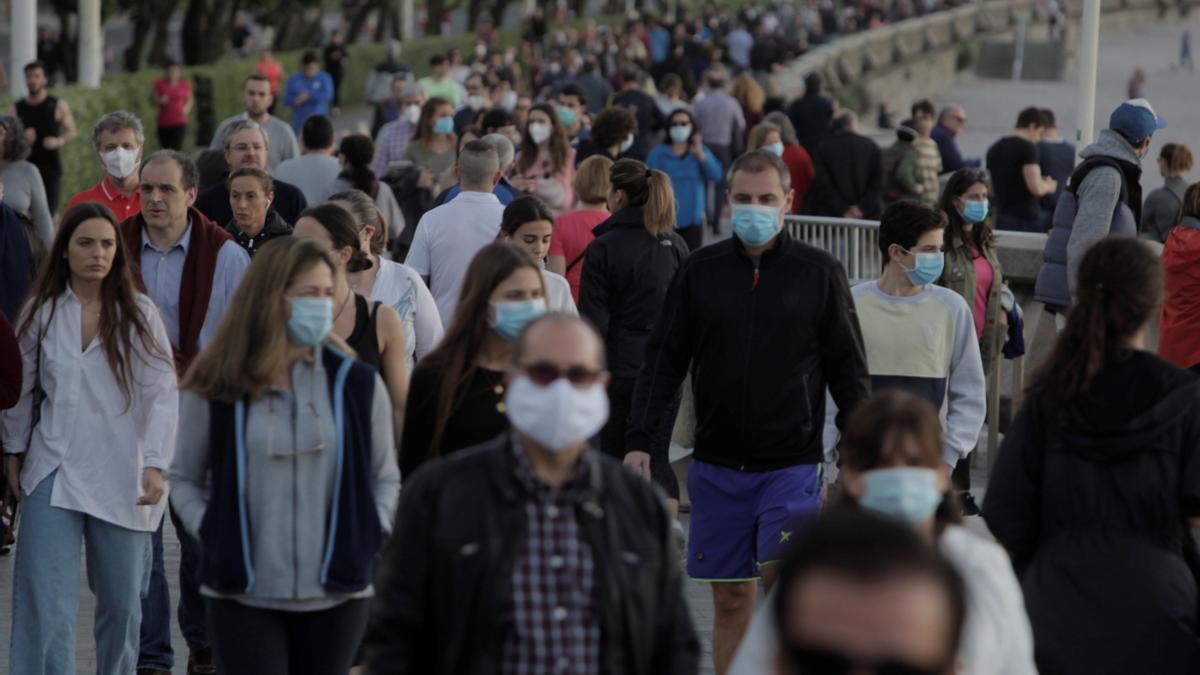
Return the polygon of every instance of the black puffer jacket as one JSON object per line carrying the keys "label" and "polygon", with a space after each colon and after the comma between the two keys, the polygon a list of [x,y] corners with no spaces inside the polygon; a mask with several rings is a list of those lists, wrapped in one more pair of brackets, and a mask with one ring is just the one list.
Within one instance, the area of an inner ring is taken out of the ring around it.
{"label": "black puffer jacket", "polygon": [[[493,675],[498,672],[506,628],[501,609],[511,598],[511,573],[518,548],[527,530],[525,493],[517,476],[511,439],[508,432],[492,441],[424,465],[404,486],[393,536],[383,555],[366,643],[368,670],[375,675]],[[665,502],[650,482],[628,473],[618,461],[588,449],[582,459],[588,463],[587,484],[581,491],[574,510],[581,530],[591,548],[595,567],[597,611],[604,637],[602,659],[608,675],[692,675],[698,671],[699,646],[683,594],[682,579]]]}
{"label": "black puffer jacket", "polygon": [[645,346],[673,277],[688,255],[687,245],[675,231],[655,237],[645,229],[642,208],[627,208],[618,212],[592,230],[597,236],[588,246],[581,276],[579,312],[593,323],[605,341],[609,369],[616,378],[635,378],[645,356]]}

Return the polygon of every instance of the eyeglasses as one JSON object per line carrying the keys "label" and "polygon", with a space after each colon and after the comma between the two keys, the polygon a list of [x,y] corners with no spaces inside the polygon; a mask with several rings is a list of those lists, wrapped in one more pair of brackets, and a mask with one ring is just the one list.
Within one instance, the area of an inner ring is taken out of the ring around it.
{"label": "eyeglasses", "polygon": [[236,152],[245,152],[250,150],[257,151],[265,150],[265,146],[261,144],[238,144],[231,147],[231,149]]}
{"label": "eyeglasses", "polygon": [[552,363],[546,362],[538,362],[529,365],[521,366],[521,370],[536,384],[543,387],[548,386],[559,379],[566,379],[573,385],[577,387],[585,387],[590,386],[598,380],[602,371],[596,370],[591,370],[581,366],[572,366],[564,369]]}
{"label": "eyeglasses", "polygon": [[815,648],[800,647],[792,645],[785,648],[793,670],[796,675],[845,675],[852,672],[870,672],[876,675],[938,675],[939,670],[926,668],[895,660],[880,661],[869,663],[832,651]]}

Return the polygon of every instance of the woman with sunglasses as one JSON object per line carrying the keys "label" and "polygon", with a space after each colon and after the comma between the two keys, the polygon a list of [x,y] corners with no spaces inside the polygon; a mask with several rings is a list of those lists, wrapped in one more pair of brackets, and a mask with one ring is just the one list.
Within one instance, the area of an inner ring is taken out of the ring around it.
{"label": "woman with sunglasses", "polygon": [[168,334],[152,300],[136,290],[114,214],[105,206],[87,201],[67,211],[17,325],[22,366],[19,402],[2,416],[8,499],[20,499],[22,516],[13,582],[12,639],[8,672],[35,675],[75,672],[75,625],[79,604],[79,580],[85,552],[89,586],[96,598],[95,650],[98,673],[132,673],[137,665],[143,579],[149,575],[151,535],[160,526],[166,507],[164,474],[174,453],[179,410],[174,364]]}
{"label": "woman with sunglasses", "polygon": [[[840,448],[842,464],[839,478],[841,494],[833,508],[863,509],[893,518],[915,529],[941,552],[962,577],[966,587],[967,609],[959,651],[959,659],[964,675],[1035,675],[1032,635],[1020,587],[1006,552],[998,544],[963,527],[957,505],[942,473],[941,426],[936,410],[926,401],[898,390],[888,390],[867,400],[849,418]],[[727,675],[753,675],[770,672],[779,642],[771,614],[774,602],[767,602],[759,609]]]}
{"label": "woman with sunglasses", "polygon": [[496,242],[481,249],[474,257],[464,279],[460,300],[445,335],[437,348],[417,365],[412,377],[400,451],[400,467],[405,478],[426,461],[490,440],[509,428],[504,405],[504,374],[511,361],[513,343],[528,323],[546,312],[546,296],[541,267],[525,249],[507,242]]}
{"label": "woman with sunglasses", "polygon": [[662,171],[669,177],[675,200],[676,212],[675,229],[687,244],[690,251],[698,249],[702,245],[707,183],[720,183],[722,177],[721,167],[710,149],[703,144],[691,112],[686,109],[673,111],[669,117],[668,136],[667,141],[652,150],[646,158],[646,165],[651,169]]}
{"label": "woman with sunglasses", "polygon": [[390,399],[383,381],[372,367],[355,359],[345,342],[332,332],[338,270],[321,244],[306,237],[288,237],[267,243],[254,258],[212,342],[194,361],[182,382],[181,417],[189,421],[178,437],[177,457],[171,467],[172,505],[189,534],[201,543],[205,557],[199,573],[218,673],[347,673],[365,631],[376,556],[390,530],[399,492]]}
{"label": "woman with sunglasses", "polygon": [[[989,186],[987,173],[978,169],[962,169],[952,174],[942,194],[939,206],[948,216],[945,232],[945,261],[942,275],[937,284],[959,293],[971,307],[985,375],[988,379],[995,378],[999,356],[1007,335],[1007,316],[1001,305],[1002,272],[989,219]],[[952,478],[964,514],[970,516],[979,515],[979,508],[970,492],[970,466],[972,453],[956,464]]]}
{"label": "woman with sunglasses", "polygon": [[553,222],[554,217],[547,205],[535,196],[527,195],[517,198],[505,207],[497,239],[514,243],[526,249],[540,265],[546,292],[547,311],[579,316],[567,278],[545,269],[545,261],[550,248],[554,231]]}

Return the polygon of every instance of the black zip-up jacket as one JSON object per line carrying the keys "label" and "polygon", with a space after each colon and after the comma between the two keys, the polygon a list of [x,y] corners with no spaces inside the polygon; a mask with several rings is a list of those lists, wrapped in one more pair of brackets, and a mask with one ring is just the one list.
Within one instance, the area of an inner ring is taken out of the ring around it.
{"label": "black zip-up jacket", "polygon": [[645,229],[642,208],[629,208],[619,211],[593,229],[596,238],[588,245],[581,275],[579,313],[592,322],[604,340],[609,368],[615,378],[635,378],[644,358],[646,344],[673,278],[688,255],[687,243],[674,231],[655,237]]}
{"label": "black zip-up jacket", "polygon": [[691,366],[697,424],[695,459],[744,471],[769,471],[796,465],[820,463],[823,459],[822,435],[825,412],[825,392],[827,386],[839,408],[837,426],[869,393],[869,378],[860,329],[846,276],[840,264],[828,253],[797,241],[784,230],[756,264],[736,237],[701,249],[689,257],[675,277],[647,346],[645,363],[636,386],[627,445],[632,450],[643,450]]}
{"label": "black zip-up jacket", "polygon": [[[491,441],[424,465],[404,484],[394,532],[381,564],[366,642],[368,671],[375,675],[493,675],[499,671],[506,626],[502,617],[504,604],[511,600],[512,571],[518,548],[527,530],[525,493],[516,474],[511,437],[508,432]],[[662,495],[647,481],[629,473],[619,462],[588,449],[581,460],[588,463],[587,482],[576,502],[575,515],[592,552],[596,576],[597,610],[604,638],[601,658],[607,675],[694,675],[699,669],[699,645],[685,600],[673,535]]]}
{"label": "black zip-up jacket", "polygon": [[879,219],[881,213],[882,169],[882,152],[873,140],[848,131],[841,131],[821,142],[813,156],[815,172],[814,182],[809,192],[805,213],[841,218],[850,207],[857,205],[862,212],[864,219]]}

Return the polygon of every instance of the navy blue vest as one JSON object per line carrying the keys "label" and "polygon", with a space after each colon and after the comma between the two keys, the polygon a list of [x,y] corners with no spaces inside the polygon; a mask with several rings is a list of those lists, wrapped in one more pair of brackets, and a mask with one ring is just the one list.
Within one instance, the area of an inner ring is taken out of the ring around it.
{"label": "navy blue vest", "polygon": [[[382,545],[382,530],[374,500],[371,471],[371,419],[376,373],[371,367],[327,346],[322,349],[322,362],[329,379],[330,396],[335,418],[337,462],[332,505],[327,521],[327,537],[320,582],[331,593],[360,592],[373,582],[375,557]],[[249,398],[234,404],[210,401],[210,496],[199,532],[202,545],[200,583],[221,594],[241,594],[253,591],[255,570],[251,554],[252,533],[245,493],[245,416]]]}

